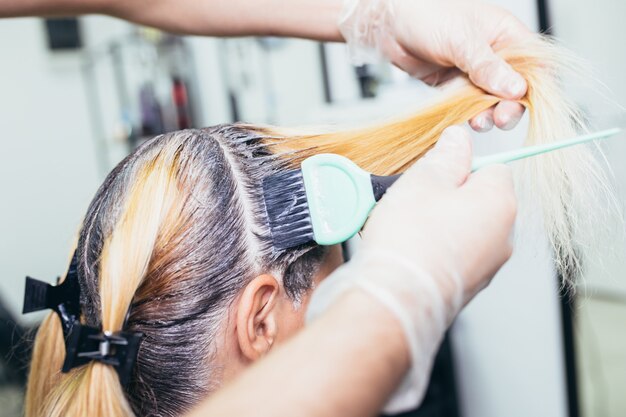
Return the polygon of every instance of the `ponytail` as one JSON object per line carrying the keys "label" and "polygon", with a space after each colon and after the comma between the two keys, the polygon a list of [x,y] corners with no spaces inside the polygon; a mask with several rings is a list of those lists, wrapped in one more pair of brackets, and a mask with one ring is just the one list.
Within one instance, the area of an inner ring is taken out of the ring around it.
{"label": "ponytail", "polygon": [[49,312],[39,327],[34,343],[28,381],[25,398],[24,409],[25,417],[36,417],[44,415],[42,408],[43,404],[43,399],[47,397],[51,390],[58,385],[62,375],[60,371],[65,357],[65,348],[60,320],[55,312]]}
{"label": "ponytail", "polygon": [[[149,268],[154,249],[161,244],[159,239],[169,234],[166,226],[175,227],[177,222],[173,208],[178,204],[175,167],[176,152],[159,153],[153,160],[140,169],[130,190],[125,198],[124,205],[118,220],[109,236],[105,238],[100,258],[99,288],[102,331],[115,332],[123,330],[126,318],[134,296]],[[60,373],[65,351],[61,328],[55,314],[49,314],[38,332],[30,373],[26,402],[26,417],[44,416],[49,417],[130,417],[134,415],[132,408],[126,397],[115,369],[111,366],[98,362],[91,362],[66,374]]]}

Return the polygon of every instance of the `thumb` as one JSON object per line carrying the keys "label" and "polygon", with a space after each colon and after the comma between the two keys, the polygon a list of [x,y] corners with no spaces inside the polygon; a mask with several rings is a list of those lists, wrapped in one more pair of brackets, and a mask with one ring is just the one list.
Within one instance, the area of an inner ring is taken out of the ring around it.
{"label": "thumb", "polygon": [[471,81],[478,86],[490,93],[506,99],[513,100],[519,99],[525,95],[527,90],[527,84],[524,78],[518,73],[503,59],[494,53],[493,49],[485,42],[480,42],[469,50],[455,51],[455,65],[468,74]]}
{"label": "thumb", "polygon": [[430,182],[457,187],[464,183],[470,172],[472,151],[471,138],[468,131],[458,126],[451,126],[444,130],[435,146],[421,159],[402,176],[408,176],[419,175],[422,182]]}
{"label": "thumb", "polygon": [[498,216],[506,224],[512,224],[516,215],[517,207],[517,203],[514,188],[512,173],[510,167],[502,164],[497,164],[485,167],[472,174],[462,188],[463,192],[473,195],[483,207],[497,207],[494,211],[497,215],[491,221],[496,222]]}

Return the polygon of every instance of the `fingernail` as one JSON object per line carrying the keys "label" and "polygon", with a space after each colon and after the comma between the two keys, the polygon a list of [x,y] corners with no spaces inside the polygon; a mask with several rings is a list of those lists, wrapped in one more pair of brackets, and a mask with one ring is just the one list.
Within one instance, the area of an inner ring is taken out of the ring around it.
{"label": "fingernail", "polygon": [[520,118],[508,115],[503,117],[503,121],[501,124],[500,129],[503,130],[510,130],[514,128],[518,123],[520,119]]}
{"label": "fingernail", "polygon": [[477,127],[479,132],[485,132],[489,130],[493,127],[494,123],[493,118],[483,115],[481,115],[476,117],[475,122],[476,127]]}
{"label": "fingernail", "polygon": [[499,65],[497,69],[491,78],[491,87],[493,91],[507,98],[518,98],[524,95],[526,87],[526,83],[522,76],[516,72],[508,65],[503,63],[504,64]]}
{"label": "fingernail", "polygon": [[515,73],[515,77],[511,80],[506,83],[505,88],[505,92],[511,97],[521,97],[525,94],[526,86],[526,82],[519,74]]}
{"label": "fingernail", "polygon": [[508,101],[502,101],[496,108],[494,112],[495,123],[500,129],[505,130],[510,130],[514,128],[520,121],[523,115],[523,108],[516,104]]}
{"label": "fingernail", "polygon": [[511,72],[506,66],[505,64],[498,64],[495,71],[491,74],[490,81],[491,90],[498,94],[504,94],[505,92],[506,84]]}

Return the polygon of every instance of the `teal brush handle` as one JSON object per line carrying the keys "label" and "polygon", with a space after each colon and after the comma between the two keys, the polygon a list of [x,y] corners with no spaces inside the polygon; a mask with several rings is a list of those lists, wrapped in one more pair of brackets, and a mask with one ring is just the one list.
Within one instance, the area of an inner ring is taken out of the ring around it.
{"label": "teal brush handle", "polygon": [[523,147],[515,150],[482,157],[474,158],[472,163],[471,170],[473,172],[487,165],[503,163],[508,163],[513,161],[530,157],[571,146],[588,142],[598,139],[604,139],[615,135],[621,132],[621,128],[613,128],[605,130],[547,144]]}
{"label": "teal brush handle", "polygon": [[314,240],[321,245],[332,245],[346,241],[356,234],[362,227],[376,202],[369,173],[359,167],[349,159],[335,154],[318,154],[304,160],[301,165],[301,169],[313,233]]}

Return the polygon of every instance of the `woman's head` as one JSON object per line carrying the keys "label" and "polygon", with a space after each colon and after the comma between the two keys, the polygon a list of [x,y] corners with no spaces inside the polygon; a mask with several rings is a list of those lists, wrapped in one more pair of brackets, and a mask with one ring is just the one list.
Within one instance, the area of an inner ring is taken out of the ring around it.
{"label": "woman's head", "polygon": [[[135,412],[142,415],[179,415],[249,362],[263,355],[275,342],[287,337],[302,324],[303,305],[315,279],[320,279],[341,259],[337,250],[312,245],[287,251],[274,250],[266,222],[260,183],[263,178],[284,167],[282,163],[262,146],[259,133],[242,126],[231,125],[199,130],[189,130],[163,135],[144,144],[118,165],[107,178],[90,205],[81,230],[77,248],[83,322],[106,331],[126,330],[144,333],[131,382],[126,388],[127,399]],[[95,362],[71,372],[57,389],[63,396],[81,398],[81,390],[110,389],[95,380],[105,377],[114,397],[122,393],[113,368]],[[31,385],[36,385],[37,372],[32,372]],[[118,411],[128,412],[122,400]],[[61,369],[59,363],[49,365]]]}

